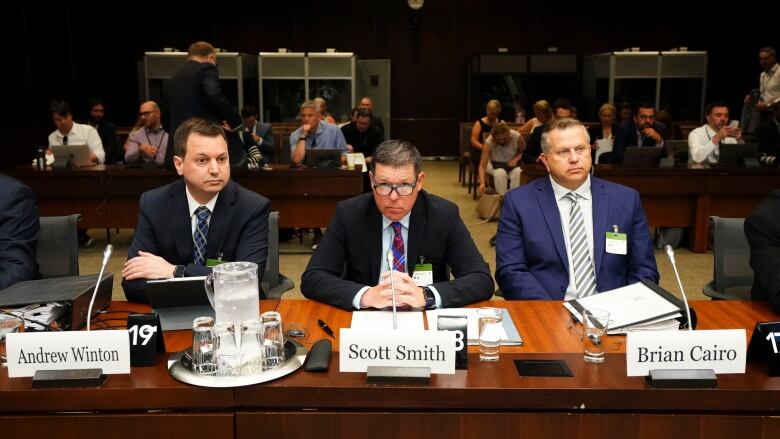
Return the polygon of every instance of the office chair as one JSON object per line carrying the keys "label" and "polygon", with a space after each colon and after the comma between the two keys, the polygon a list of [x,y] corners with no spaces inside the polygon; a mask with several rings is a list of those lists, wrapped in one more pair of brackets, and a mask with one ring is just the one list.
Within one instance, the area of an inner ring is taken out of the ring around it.
{"label": "office chair", "polygon": [[81,218],[80,213],[66,216],[40,217],[40,237],[37,250],[37,261],[42,278],[48,278],[79,275],[77,224]]}
{"label": "office chair", "polygon": [[294,287],[294,282],[279,272],[279,241],[278,224],[279,212],[270,212],[268,220],[268,255],[264,273],[261,282],[261,287],[265,295],[265,299],[281,299],[283,293]]}
{"label": "office chair", "polygon": [[714,279],[703,288],[703,293],[715,300],[750,300],[753,280],[753,272],[749,264],[750,252],[749,245],[744,233],[744,218],[722,218],[715,216],[711,216],[710,221],[713,226],[714,252]]}

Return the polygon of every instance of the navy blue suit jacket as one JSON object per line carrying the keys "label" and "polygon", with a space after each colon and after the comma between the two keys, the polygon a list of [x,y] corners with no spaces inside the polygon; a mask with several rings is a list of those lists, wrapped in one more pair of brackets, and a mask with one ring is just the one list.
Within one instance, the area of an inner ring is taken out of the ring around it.
{"label": "navy blue suit jacket", "polygon": [[[139,250],[154,254],[175,265],[186,265],[185,276],[202,276],[211,273],[211,268],[193,264],[194,250],[191,223],[183,178],[172,183],[141,194],[139,205],[139,216],[133,240],[128,252],[128,259],[137,256]],[[231,180],[220,193],[209,223],[206,258],[217,259],[220,253],[223,261],[244,261],[257,263],[259,277],[264,273],[268,247],[268,220],[270,201],[256,193],[246,189]],[[123,280],[122,285],[128,301],[148,302],[144,291],[146,279]]]}
{"label": "navy blue suit jacket", "polygon": [[0,290],[19,281],[34,279],[38,277],[38,269],[36,259],[38,242],[40,234],[40,226],[35,195],[29,187],[10,177],[0,174]]}
{"label": "navy blue suit jacket", "polygon": [[[498,225],[496,253],[497,257],[496,279],[506,299],[529,299],[560,300],[564,298],[569,282],[569,268],[560,216],[549,176],[507,192]],[[604,292],[645,279],[657,282],[659,278],[646,218],[643,212],[639,195],[635,190],[593,177],[591,181],[593,224],[593,238],[597,291]],[[605,250],[605,232],[613,232],[613,225],[618,225],[620,233],[627,233],[627,255],[608,254]]]}

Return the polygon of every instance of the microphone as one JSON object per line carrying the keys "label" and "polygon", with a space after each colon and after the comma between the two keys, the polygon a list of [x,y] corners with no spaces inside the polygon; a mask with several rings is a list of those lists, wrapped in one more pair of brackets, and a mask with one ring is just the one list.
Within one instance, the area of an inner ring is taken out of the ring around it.
{"label": "microphone", "polygon": [[393,272],[393,259],[394,259],[392,251],[388,251],[387,256],[387,260],[390,273],[391,286],[392,298],[393,325],[393,330],[397,329],[397,305],[394,286],[394,280],[392,272]]}
{"label": "microphone", "polygon": [[693,323],[691,319],[690,307],[681,282],[679,274],[677,269],[675,260],[674,251],[671,245],[665,245],[665,251],[668,258],[671,264],[677,280],[678,285],[682,294],[687,316],[688,324],[688,330],[692,332],[692,327]]}
{"label": "microphone", "polygon": [[90,326],[91,322],[92,310],[95,299],[97,294],[98,288],[104,272],[106,266],[113,251],[113,246],[109,243],[104,250],[103,258],[100,271],[96,283],[90,302],[88,309],[87,322],[87,331],[91,330]]}

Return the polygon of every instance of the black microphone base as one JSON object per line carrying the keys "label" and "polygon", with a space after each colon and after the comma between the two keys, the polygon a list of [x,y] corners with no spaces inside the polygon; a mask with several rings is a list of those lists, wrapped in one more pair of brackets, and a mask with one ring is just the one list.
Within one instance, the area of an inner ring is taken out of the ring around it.
{"label": "black microphone base", "polygon": [[95,369],[81,369],[59,370],[37,370],[32,380],[33,388],[68,388],[91,387],[99,387],[106,379],[106,375],[102,374],[102,369],[99,368]]}
{"label": "black microphone base", "polygon": [[430,385],[430,368],[426,367],[404,367],[382,366],[369,366],[367,369],[367,383],[374,385]]}
{"label": "black microphone base", "polygon": [[647,383],[653,388],[717,388],[717,377],[712,369],[657,369],[651,371],[646,377]]}

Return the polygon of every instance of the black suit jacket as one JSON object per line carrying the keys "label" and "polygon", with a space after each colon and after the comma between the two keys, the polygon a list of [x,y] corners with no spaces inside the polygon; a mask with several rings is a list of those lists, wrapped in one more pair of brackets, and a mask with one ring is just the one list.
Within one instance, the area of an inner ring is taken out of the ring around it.
{"label": "black suit jacket", "polygon": [[169,141],[166,153],[165,166],[170,167],[172,163],[174,139],[176,130],[180,124],[190,117],[199,117],[219,123],[226,120],[231,127],[236,127],[241,124],[242,120],[234,104],[230,103],[221,91],[217,69],[214,65],[190,60],[175,73],[171,79],[168,88],[168,104],[170,113],[169,128]]}
{"label": "black suit jacket", "polygon": [[[379,279],[382,254],[382,217],[374,202],[372,193],[357,196],[339,203],[335,214],[308,265],[302,277],[301,290],[306,297],[346,309],[351,311],[353,298],[363,287],[376,285]],[[460,307],[470,303],[488,299],[492,296],[494,285],[486,263],[480,254],[461,219],[456,205],[439,197],[420,191],[410,216],[407,250],[408,272],[412,274],[416,263],[424,256],[424,262],[433,264],[433,285],[439,293],[444,307]],[[449,281],[447,269],[448,265],[455,279]]]}
{"label": "black suit jacket", "polygon": [[[194,264],[192,230],[183,178],[175,182],[144,193],[140,198],[138,222],[133,240],[128,253],[128,259],[137,256],[139,250],[154,254],[175,265],[186,265],[185,276],[202,276],[211,273],[211,268]],[[231,180],[220,193],[209,223],[206,258],[217,259],[221,252],[223,261],[248,261],[258,264],[258,275],[262,276],[265,269],[268,247],[268,220],[270,201],[256,193],[246,189]],[[137,302],[146,302],[145,279],[123,280],[122,284],[127,300]]]}
{"label": "black suit jacket", "polygon": [[[639,146],[639,139],[637,135],[637,128],[632,118],[627,122],[619,125],[615,133],[615,137],[611,159],[610,163],[622,163],[626,147]],[[665,125],[659,122],[654,122],[653,128],[663,139],[667,139],[667,134]],[[644,140],[642,146],[653,146],[657,144],[650,138]],[[606,162],[602,158],[601,162]]]}
{"label": "black suit jacket", "polygon": [[750,265],[754,272],[754,279],[751,294],[753,300],[768,300],[776,312],[780,312],[780,190],[775,190],[745,219],[744,229],[750,248]]}
{"label": "black suit jacket", "polygon": [[37,253],[37,246],[40,234],[40,226],[35,195],[29,187],[10,177],[0,174],[0,290],[19,281],[34,279],[38,277],[38,271],[36,259]]}
{"label": "black suit jacket", "polygon": [[755,138],[759,145],[759,152],[776,156],[780,155],[780,129],[774,119],[775,118],[769,118],[771,119],[761,123],[756,127]]}

